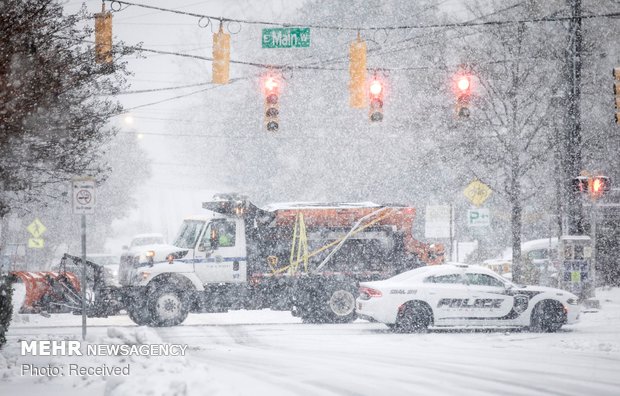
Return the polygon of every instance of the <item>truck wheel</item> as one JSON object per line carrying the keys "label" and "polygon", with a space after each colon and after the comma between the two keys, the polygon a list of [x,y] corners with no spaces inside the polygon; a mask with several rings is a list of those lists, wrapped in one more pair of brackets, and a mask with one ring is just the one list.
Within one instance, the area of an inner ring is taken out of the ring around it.
{"label": "truck wheel", "polygon": [[139,326],[144,326],[150,324],[151,320],[150,314],[147,307],[146,300],[142,298],[134,298],[130,300],[130,303],[125,308],[130,319]]}
{"label": "truck wheel", "polygon": [[186,293],[171,284],[161,284],[149,293],[147,307],[152,320],[152,326],[157,327],[162,327],[175,326],[182,323],[188,315],[189,311],[189,300]]}
{"label": "truck wheel", "polygon": [[356,298],[349,285],[342,285],[333,289],[332,289],[327,303],[328,309],[328,316],[331,323],[348,323],[356,320],[355,305]]}
{"label": "truck wheel", "polygon": [[311,324],[326,323],[328,320],[326,311],[324,308],[323,296],[315,290],[307,290],[304,300],[299,303],[299,315],[304,323],[313,323]]}

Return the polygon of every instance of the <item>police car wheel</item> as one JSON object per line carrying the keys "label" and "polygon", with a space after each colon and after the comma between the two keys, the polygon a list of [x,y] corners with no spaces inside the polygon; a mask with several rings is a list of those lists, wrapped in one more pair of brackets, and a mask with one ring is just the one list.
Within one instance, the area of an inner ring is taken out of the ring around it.
{"label": "police car wheel", "polygon": [[403,333],[419,333],[426,332],[432,321],[432,313],[427,306],[422,303],[416,302],[410,302],[400,311],[393,329],[395,331]]}
{"label": "police car wheel", "polygon": [[562,304],[556,301],[550,300],[546,300],[537,304],[532,312],[530,330],[537,332],[544,332],[549,333],[558,331],[566,321],[566,316]]}
{"label": "police car wheel", "polygon": [[162,327],[175,326],[181,323],[187,318],[189,311],[189,302],[186,294],[174,286],[167,284],[163,284],[151,292],[148,299],[148,306],[152,321],[153,327]]}

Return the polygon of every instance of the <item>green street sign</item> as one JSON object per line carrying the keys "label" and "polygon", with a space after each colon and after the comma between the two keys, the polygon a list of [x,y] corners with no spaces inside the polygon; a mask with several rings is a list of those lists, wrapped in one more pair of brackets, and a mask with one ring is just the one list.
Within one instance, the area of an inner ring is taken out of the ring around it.
{"label": "green street sign", "polygon": [[310,47],[310,28],[266,28],[262,30],[262,48],[299,48]]}

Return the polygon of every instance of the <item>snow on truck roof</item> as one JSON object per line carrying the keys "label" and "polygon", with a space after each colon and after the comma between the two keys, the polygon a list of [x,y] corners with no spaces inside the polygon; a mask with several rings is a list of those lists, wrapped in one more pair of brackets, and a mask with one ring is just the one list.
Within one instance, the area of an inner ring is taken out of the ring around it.
{"label": "snow on truck roof", "polygon": [[383,206],[372,202],[346,203],[331,203],[309,202],[284,202],[282,203],[275,203],[264,206],[264,210],[269,211],[273,211],[293,209],[329,209],[336,208],[345,209],[352,208],[350,209],[361,208],[378,208]]}
{"label": "snow on truck roof", "polygon": [[246,214],[257,214],[271,216],[276,216],[278,212],[301,210],[311,211],[316,210],[346,210],[371,209],[384,207],[407,208],[407,205],[397,204],[379,204],[372,202],[330,202],[326,203],[316,202],[293,202],[275,203],[267,205],[263,207],[259,207],[252,203],[245,195],[235,194],[219,194],[214,196],[211,200],[203,202],[202,207],[210,211],[222,214],[240,216]]}
{"label": "snow on truck roof", "polygon": [[141,234],[137,234],[132,237],[133,239],[142,238],[163,238],[163,235],[160,233],[145,233]]}

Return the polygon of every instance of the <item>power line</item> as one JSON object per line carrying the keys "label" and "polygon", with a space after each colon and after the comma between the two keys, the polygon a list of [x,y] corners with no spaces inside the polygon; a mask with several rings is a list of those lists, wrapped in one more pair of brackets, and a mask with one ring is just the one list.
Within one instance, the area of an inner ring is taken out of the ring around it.
{"label": "power line", "polygon": [[[231,63],[263,68],[270,68],[288,70],[296,69],[299,70],[343,71],[348,69],[341,67],[325,67],[324,64],[330,62],[340,63],[342,58],[334,58],[327,60],[319,60],[306,65],[278,65],[244,61],[230,60]],[[153,53],[191,58],[200,60],[213,61],[213,58],[204,56],[145,48],[137,46],[126,46],[126,48]],[[125,94],[144,93],[188,88],[202,86],[212,84],[208,82],[179,86],[122,92],[117,94]],[[133,107],[126,110],[129,111],[170,101],[204,92],[216,87],[209,87],[207,88],[149,103]],[[387,67],[374,69],[381,71],[401,71],[440,70],[444,70],[446,67],[428,66],[410,66],[408,67],[399,67],[391,68]],[[514,8],[522,4],[523,1],[505,8],[473,19],[462,24],[473,25],[474,21]],[[417,46],[412,46],[405,48],[400,48],[384,50],[380,48],[368,51],[378,51],[377,55],[410,49],[419,47]],[[418,38],[418,37],[403,39],[395,44],[400,44]],[[491,61],[486,63],[500,63],[506,61]],[[453,29],[453,24],[447,24],[448,29]],[[548,17],[545,17],[540,20],[552,20]],[[83,42],[93,43],[91,41],[81,40]],[[240,79],[234,79],[231,82],[239,81]],[[451,39],[458,38],[459,36],[449,38]],[[252,77],[250,76],[241,79],[247,79]],[[125,4],[130,3],[121,2]]]}
{"label": "power line", "polygon": [[598,18],[615,18],[620,17],[620,12],[616,12],[603,14],[559,17],[548,17],[501,21],[460,22],[437,24],[430,24],[424,25],[420,24],[372,27],[347,27],[332,25],[323,25],[303,23],[291,23],[243,19],[219,17],[211,15],[193,13],[125,1],[119,0],[104,0],[111,3],[111,8],[115,11],[120,11],[121,8],[114,10],[114,4],[133,6],[165,12],[185,15],[208,20],[206,24],[201,26],[206,27],[213,20],[225,22],[235,22],[241,24],[292,27],[296,27],[300,26],[317,29],[348,31],[363,31],[425,29],[440,28],[453,28],[515,24],[528,23],[557,22]]}
{"label": "power line", "polygon": [[[319,60],[306,65],[293,65],[269,64],[257,62],[245,61],[231,59],[229,63],[261,68],[285,70],[322,70],[343,71],[348,69],[341,67],[325,67],[324,64],[331,61],[335,61],[335,63],[341,63],[340,59],[343,59],[347,57],[340,57],[327,60]],[[212,57],[169,51],[158,50],[139,46],[125,46],[125,48],[151,53],[176,56],[209,61],[213,61]],[[478,24],[484,24],[488,22],[474,22],[476,21],[498,13],[503,12],[521,5],[523,1],[502,9],[473,19],[459,24],[431,25],[426,26],[454,28],[456,26],[472,26]],[[133,5],[165,11],[195,16],[202,16],[199,14],[190,13],[174,10],[166,9],[159,7],[148,6],[130,2],[106,0],[115,3]],[[415,70],[437,69],[432,67],[411,67],[387,68],[377,68],[377,70],[386,71]],[[420,37],[418,37],[404,39],[394,44],[400,44]],[[382,50],[378,48],[367,51],[370,53]],[[380,52],[377,54],[393,52],[389,50]],[[552,20],[548,17],[544,17],[539,20]],[[94,44],[92,41],[80,40],[83,42]],[[417,48],[413,46],[401,50]],[[232,21],[238,22],[241,20],[233,20]]]}
{"label": "power line", "polygon": [[[279,135],[267,135],[263,133],[258,133],[254,135],[221,135],[193,133],[175,133],[141,132],[129,132],[123,131],[119,134],[126,134],[148,136],[157,136],[177,138],[180,137],[190,137],[210,139],[217,139],[256,140],[266,140],[287,141],[308,140],[310,139],[324,141],[326,137],[326,134],[308,135],[285,136]],[[394,134],[387,135],[383,134],[379,137],[375,135],[356,135],[355,140],[374,141],[389,139],[408,140],[406,139],[419,140],[419,137]],[[331,138],[350,139],[344,133],[339,135],[329,134]]]}
{"label": "power line", "polygon": [[[113,94],[115,95],[138,94],[156,92],[174,90],[180,89],[197,87],[207,85],[213,85],[213,82],[201,82],[203,83],[198,83],[185,85],[168,87],[160,88],[146,89],[142,90],[124,91]],[[104,94],[107,95],[109,94]]]}
{"label": "power line", "polygon": [[[161,100],[157,101],[132,107],[133,108],[123,109],[123,113],[135,110],[141,108],[158,104],[163,103],[174,100],[204,92],[213,89],[214,89],[219,87],[223,85],[215,85],[199,90],[195,91],[185,94],[179,95]],[[232,83],[250,78],[251,77],[245,77],[241,78],[230,79],[230,83]]]}

